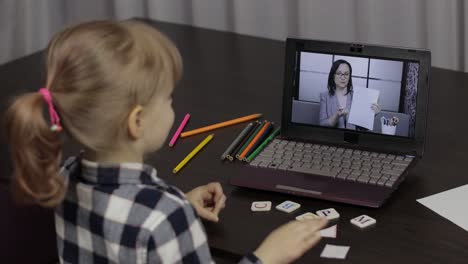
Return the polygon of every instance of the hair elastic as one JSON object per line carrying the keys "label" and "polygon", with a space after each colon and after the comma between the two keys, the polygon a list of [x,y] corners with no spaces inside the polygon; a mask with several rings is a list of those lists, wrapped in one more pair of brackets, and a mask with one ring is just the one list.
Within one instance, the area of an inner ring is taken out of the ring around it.
{"label": "hair elastic", "polygon": [[50,92],[48,88],[41,88],[40,87],[39,92],[41,94],[48,105],[50,118],[52,124],[50,128],[51,131],[55,131],[59,132],[63,129],[62,128],[60,124],[60,119],[57,113],[54,108],[52,101],[52,98]]}

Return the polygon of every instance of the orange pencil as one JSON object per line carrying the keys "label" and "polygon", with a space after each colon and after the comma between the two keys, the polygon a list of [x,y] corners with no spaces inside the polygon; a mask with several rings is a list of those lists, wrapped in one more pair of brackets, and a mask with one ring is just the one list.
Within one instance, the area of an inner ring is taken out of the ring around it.
{"label": "orange pencil", "polygon": [[205,132],[219,128],[247,121],[254,119],[256,119],[262,116],[262,114],[254,114],[250,115],[238,118],[223,122],[215,124],[200,128],[181,133],[181,135],[180,135],[182,138],[201,133]]}
{"label": "orange pencil", "polygon": [[240,155],[239,158],[240,160],[244,160],[243,159],[250,150],[255,144],[262,135],[271,124],[271,122],[267,121],[260,131],[257,134],[254,138],[244,150]]}

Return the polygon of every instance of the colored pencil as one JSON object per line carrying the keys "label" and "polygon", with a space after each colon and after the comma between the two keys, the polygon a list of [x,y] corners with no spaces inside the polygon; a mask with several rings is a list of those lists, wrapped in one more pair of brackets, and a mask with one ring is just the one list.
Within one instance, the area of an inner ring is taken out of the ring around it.
{"label": "colored pencil", "polygon": [[266,121],[264,125],[262,127],[260,131],[255,136],[249,144],[243,151],[240,155],[239,158],[241,160],[243,160],[246,155],[261,136],[271,124],[269,121]]}
{"label": "colored pencil", "polygon": [[227,157],[232,151],[241,141],[243,138],[250,130],[253,126],[253,123],[251,122],[243,129],[229,146],[221,156],[221,160],[223,160],[227,158]]}
{"label": "colored pencil", "polygon": [[[254,122],[254,124],[247,134],[246,134],[235,148],[230,154],[229,153],[227,157],[231,162],[236,156],[236,154],[240,154],[240,151],[241,149],[250,137],[257,129],[261,124],[261,122],[257,120],[257,121]],[[237,156],[238,158],[238,155]]]}
{"label": "colored pencil", "polygon": [[193,158],[203,147],[211,141],[214,135],[215,134],[210,134],[183,159],[173,170],[173,172],[174,174],[178,172],[181,168]]}
{"label": "colored pencil", "polygon": [[250,115],[234,119],[211,125],[200,128],[185,132],[181,133],[182,138],[201,133],[228,126],[258,118],[262,116],[262,114],[253,114],[251,115]]}
{"label": "colored pencil", "polygon": [[253,152],[254,152],[257,147],[265,140],[273,129],[274,128],[274,124],[272,121],[269,126],[264,130],[255,142],[250,149],[244,156],[243,161],[247,161],[247,157]]}
{"label": "colored pencil", "polygon": [[255,129],[244,142],[242,146],[238,151],[235,156],[236,158],[240,160],[240,155],[248,145],[251,141],[261,129],[265,123],[265,121],[264,121],[260,123],[256,127]]}
{"label": "colored pencil", "polygon": [[190,117],[190,114],[186,114],[183,120],[176,131],[171,140],[170,139],[169,147],[173,147],[173,146],[181,133],[183,129],[187,123]]}
{"label": "colored pencil", "polygon": [[254,152],[253,152],[248,156],[247,161],[248,162],[252,161],[259,153],[260,152],[264,149],[266,145],[274,139],[280,131],[280,127],[279,127],[269,135],[267,139],[266,139],[256,148]]}

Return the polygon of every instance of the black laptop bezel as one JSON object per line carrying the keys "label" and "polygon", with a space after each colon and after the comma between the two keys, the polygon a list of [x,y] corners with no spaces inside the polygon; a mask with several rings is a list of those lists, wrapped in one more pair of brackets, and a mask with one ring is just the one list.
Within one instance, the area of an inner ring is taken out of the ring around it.
{"label": "black laptop bezel", "polygon": [[[375,150],[382,152],[410,154],[420,157],[423,155],[426,130],[427,104],[429,88],[429,76],[431,56],[430,51],[424,50],[363,44],[287,38],[286,42],[285,67],[283,94],[281,137],[291,139],[299,139],[313,142],[318,141],[322,143],[335,144],[348,144],[352,147],[356,147],[364,149]],[[394,60],[413,61],[419,63],[419,69],[417,95],[417,105],[415,127],[415,138],[410,138],[398,137],[366,132],[359,132],[355,131],[299,124],[291,122],[292,114],[292,100],[294,91],[294,87],[299,68],[297,64],[299,51],[320,53],[337,54],[347,56],[355,56],[376,58]]]}

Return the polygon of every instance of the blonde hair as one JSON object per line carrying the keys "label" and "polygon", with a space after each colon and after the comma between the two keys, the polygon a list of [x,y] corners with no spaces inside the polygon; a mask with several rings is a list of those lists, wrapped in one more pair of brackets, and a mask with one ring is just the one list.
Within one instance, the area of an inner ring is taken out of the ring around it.
{"label": "blonde hair", "polygon": [[[125,134],[124,124],[131,109],[138,105],[145,106],[161,92],[172,88],[182,75],[182,63],[180,55],[175,46],[162,34],[153,28],[140,22],[130,21],[117,22],[107,21],[94,21],[70,27],[54,36],[47,49],[47,81],[46,86],[50,91],[56,110],[60,116],[63,127],[74,139],[89,149],[96,151],[108,151],[116,148],[115,142]],[[38,92],[24,94],[16,98],[7,111],[6,118],[7,133],[14,170],[13,184],[14,192],[22,201],[34,203],[47,207],[53,207],[61,202],[65,194],[65,185],[59,173],[62,144],[60,136],[56,132],[49,130],[50,126],[44,117],[45,101]]]}

